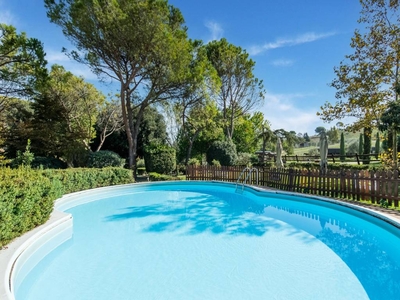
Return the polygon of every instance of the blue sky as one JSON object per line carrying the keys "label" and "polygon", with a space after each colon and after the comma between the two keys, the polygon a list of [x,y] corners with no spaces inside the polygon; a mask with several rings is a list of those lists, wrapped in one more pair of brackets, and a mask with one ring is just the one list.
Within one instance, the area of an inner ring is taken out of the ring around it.
{"label": "blue sky", "polygon": [[[271,123],[273,129],[282,128],[312,135],[317,126],[329,127],[335,124],[325,124],[315,114],[326,101],[335,103],[335,89],[328,86],[334,77],[333,67],[339,64],[346,54],[353,53],[349,45],[359,17],[360,5],[358,0],[250,0],[246,1],[240,0],[170,0],[169,3],[179,8],[182,12],[187,24],[189,37],[193,39],[200,39],[206,42],[224,37],[231,43],[245,49],[256,63],[255,75],[264,81],[264,85],[267,92],[264,104],[259,109]],[[0,0],[0,22],[14,25],[18,31],[25,31],[28,36],[37,38],[43,42],[49,64],[61,64],[68,70],[94,84],[106,94],[118,92],[112,86],[97,82],[96,77],[84,66],[70,61],[61,51],[62,47],[73,48],[63,35],[60,28],[48,21],[42,0]]]}

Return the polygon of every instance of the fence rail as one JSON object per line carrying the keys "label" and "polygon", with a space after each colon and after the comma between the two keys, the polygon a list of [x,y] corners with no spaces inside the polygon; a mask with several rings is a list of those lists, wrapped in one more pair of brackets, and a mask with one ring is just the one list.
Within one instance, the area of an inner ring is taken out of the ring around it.
{"label": "fence rail", "polygon": [[[355,154],[349,154],[343,155],[333,154],[329,154],[327,157],[328,161],[334,163],[346,162],[349,163],[353,162],[358,164],[359,165],[365,161],[366,160],[369,162],[379,162],[380,160],[378,159],[376,154],[362,154],[358,155],[357,153]],[[302,162],[313,162],[321,160],[319,155],[285,155],[284,157],[283,155],[283,160],[287,162],[291,161]]]}
{"label": "fence rail", "polygon": [[[399,207],[399,185],[400,183],[398,171],[339,170],[329,170],[325,173],[321,173],[318,169],[301,170],[289,169],[281,169],[262,167],[258,167],[258,178],[259,186],[263,186],[288,191],[345,199],[358,200],[368,200],[374,203],[378,203],[382,199],[387,201],[389,206]],[[231,182],[236,182],[244,167],[236,166],[231,167],[203,166],[187,166],[187,180],[217,180]],[[251,178],[248,182],[255,181],[255,178]],[[254,172],[250,176],[255,176]]]}

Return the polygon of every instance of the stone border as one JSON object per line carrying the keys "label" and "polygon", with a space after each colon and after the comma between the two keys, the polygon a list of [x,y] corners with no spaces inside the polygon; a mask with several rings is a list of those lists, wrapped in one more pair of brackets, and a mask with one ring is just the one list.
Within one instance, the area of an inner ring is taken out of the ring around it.
{"label": "stone border", "polygon": [[[112,186],[97,188],[65,195],[55,201],[54,208],[49,220],[45,223],[17,238],[0,250],[0,299],[5,300],[15,300],[13,285],[14,278],[21,269],[23,265],[35,252],[44,242],[52,239],[59,234],[70,229],[72,235],[72,215],[65,213],[59,210],[66,209],[92,201],[98,200],[104,197],[95,198],[95,200],[85,199],[85,195],[100,195],[109,190],[123,190],[130,186],[134,187],[150,185],[155,185],[176,184],[176,182],[156,182],[152,183],[141,183]],[[388,223],[396,228],[400,229],[400,214],[392,213],[388,210],[370,208],[336,199],[302,194],[293,192],[288,192],[267,188],[248,185],[244,185],[244,191],[260,194],[274,194],[291,197],[301,197],[310,200],[320,201],[346,207],[375,217]],[[194,183],[230,185],[234,187],[235,183],[230,183],[219,181],[179,181],[178,183],[185,185]],[[63,242],[58,241],[58,245]]]}

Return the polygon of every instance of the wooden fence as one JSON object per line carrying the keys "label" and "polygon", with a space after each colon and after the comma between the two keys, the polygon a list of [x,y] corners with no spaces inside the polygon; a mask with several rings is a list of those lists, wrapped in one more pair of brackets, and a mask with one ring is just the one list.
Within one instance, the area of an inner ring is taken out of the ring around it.
{"label": "wooden fence", "polygon": [[[358,165],[362,164],[365,159],[369,162],[377,162],[381,161],[378,159],[376,154],[359,154],[361,155],[355,154],[347,154],[342,156],[337,154],[329,154],[327,157],[328,162],[335,163],[342,163],[342,158],[344,163],[357,163]],[[294,161],[299,162],[319,162],[321,156],[317,155],[285,155],[281,158],[286,162]]]}
{"label": "wooden fence", "polygon": [[[389,206],[399,207],[399,181],[398,171],[379,171],[357,170],[329,170],[324,174],[318,170],[273,169],[275,168],[258,167],[258,186],[275,188],[282,190],[345,199],[358,200],[368,200],[374,203],[378,203],[382,199],[387,201]],[[216,180],[232,182],[237,182],[244,168],[239,166],[227,167],[205,166],[188,166],[186,175],[188,180]],[[246,183],[255,185],[257,172],[253,171],[247,179]],[[241,184],[248,174],[247,170],[238,182]]]}

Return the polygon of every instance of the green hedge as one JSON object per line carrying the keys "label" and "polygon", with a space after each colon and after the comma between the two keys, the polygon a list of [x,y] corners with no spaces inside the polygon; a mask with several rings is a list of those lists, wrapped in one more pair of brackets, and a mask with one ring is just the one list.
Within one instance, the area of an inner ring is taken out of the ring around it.
{"label": "green hedge", "polygon": [[152,181],[174,181],[185,180],[186,177],[184,176],[173,176],[161,174],[154,172],[150,172],[149,175],[149,180]]}
{"label": "green hedge", "polygon": [[54,200],[65,194],[92,188],[133,182],[132,174],[130,170],[120,168],[86,169],[46,170],[38,170],[27,168],[9,169],[11,168],[0,168],[0,248],[13,239],[47,221],[53,208]]}
{"label": "green hedge", "polygon": [[173,172],[176,168],[176,156],[175,149],[171,147],[164,145],[152,145],[145,147],[144,156],[146,168],[146,172],[155,172],[163,174],[169,174]]}

